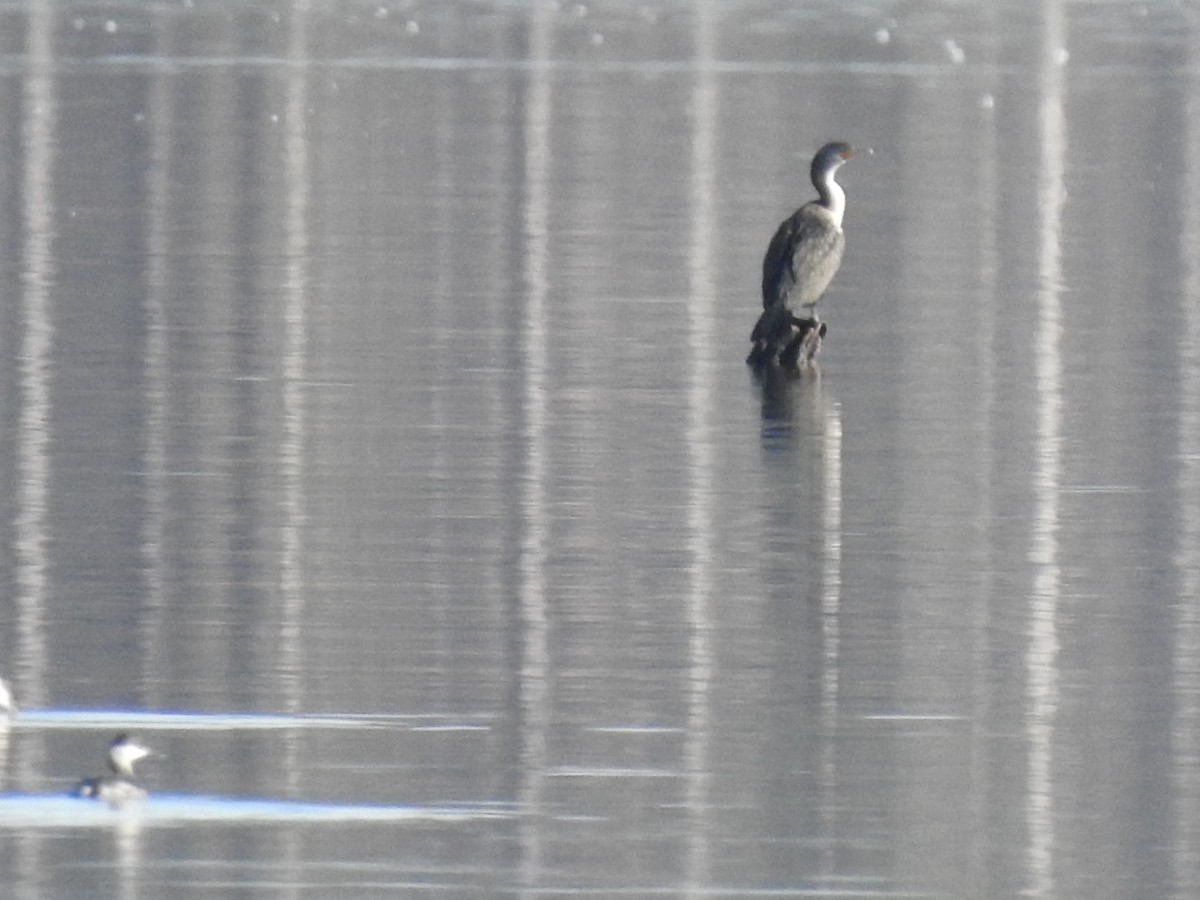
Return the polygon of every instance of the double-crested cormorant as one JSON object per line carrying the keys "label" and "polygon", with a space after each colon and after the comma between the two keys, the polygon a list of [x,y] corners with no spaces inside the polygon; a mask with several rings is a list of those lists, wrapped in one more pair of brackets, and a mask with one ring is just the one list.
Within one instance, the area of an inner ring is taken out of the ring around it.
{"label": "double-crested cormorant", "polygon": [[138,761],[152,755],[152,751],[132,735],[120,734],[110,743],[107,757],[108,765],[113,774],[84,779],[71,792],[78,797],[99,800],[115,806],[142,799],[146,796],[146,791],[133,781],[133,766]]}
{"label": "double-crested cormorant", "polygon": [[[837,169],[857,153],[870,153],[870,149],[856,149],[843,142],[831,142],[822,147],[812,159],[810,176],[819,198],[805,204],[778,226],[763,259],[762,293],[764,310],[751,335],[753,347],[746,362],[758,368],[775,363],[794,368],[801,354],[807,362],[817,350],[826,328],[816,316],[815,306],[840,267],[844,246],[842,223],[845,207],[845,194],[834,178]],[[805,317],[794,315],[797,308]]]}

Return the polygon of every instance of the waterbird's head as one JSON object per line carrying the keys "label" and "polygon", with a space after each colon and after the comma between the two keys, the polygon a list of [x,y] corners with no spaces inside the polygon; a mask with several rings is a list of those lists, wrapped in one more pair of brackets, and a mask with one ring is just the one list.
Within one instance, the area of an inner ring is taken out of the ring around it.
{"label": "waterbird's head", "polygon": [[825,144],[813,157],[811,169],[812,178],[814,182],[823,181],[845,163],[855,156],[862,155],[870,155],[874,152],[868,147],[854,147],[845,142],[835,141]]}
{"label": "waterbird's head", "polygon": [[154,755],[150,748],[143,744],[134,736],[124,733],[117,736],[110,744],[108,754],[108,761],[110,769],[115,773],[127,777],[133,777],[133,765],[141,760]]}

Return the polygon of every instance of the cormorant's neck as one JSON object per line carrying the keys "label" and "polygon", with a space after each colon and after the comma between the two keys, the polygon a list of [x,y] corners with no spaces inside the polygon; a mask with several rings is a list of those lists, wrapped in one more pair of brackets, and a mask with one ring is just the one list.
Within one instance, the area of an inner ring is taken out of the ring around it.
{"label": "cormorant's neck", "polygon": [[831,169],[818,179],[814,179],[814,184],[819,194],[820,202],[829,212],[836,227],[841,228],[845,209],[845,193],[835,180],[835,170]]}
{"label": "cormorant's neck", "polygon": [[136,760],[142,758],[133,749],[127,746],[118,746],[110,750],[109,763],[110,770],[117,775],[129,778],[133,778],[133,765]]}

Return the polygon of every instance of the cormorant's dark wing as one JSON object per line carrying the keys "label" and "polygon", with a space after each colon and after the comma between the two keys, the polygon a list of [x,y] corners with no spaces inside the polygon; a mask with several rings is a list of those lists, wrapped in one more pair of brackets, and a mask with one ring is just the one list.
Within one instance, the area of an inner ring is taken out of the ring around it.
{"label": "cormorant's dark wing", "polygon": [[[813,303],[823,294],[840,265],[844,244],[844,236],[840,228],[834,225],[825,209],[815,202],[802,207],[780,225],[770,243],[763,260],[762,291],[764,310],[778,304],[802,306]],[[798,288],[798,296],[788,298]]]}
{"label": "cormorant's dark wing", "polygon": [[782,304],[776,304],[765,309],[754,326],[750,340],[757,346],[765,348],[773,346],[777,349],[787,344],[793,334],[793,321],[794,317],[788,309]]}

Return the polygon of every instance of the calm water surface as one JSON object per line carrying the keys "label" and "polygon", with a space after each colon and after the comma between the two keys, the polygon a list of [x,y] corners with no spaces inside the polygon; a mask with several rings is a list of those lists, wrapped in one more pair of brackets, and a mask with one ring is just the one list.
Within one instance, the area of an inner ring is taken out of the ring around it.
{"label": "calm water surface", "polygon": [[[1200,881],[1200,17],[1177,3],[376,3],[78,4],[63,0],[0,9],[0,420],[0,664],[25,710],[0,733],[0,874],[19,897],[569,896],[1194,898]],[[875,147],[841,172],[849,198],[846,264],[821,307],[830,329],[818,371],[757,384],[745,367],[762,251],[776,223],[809,196],[809,156],[831,137]],[[151,800],[120,813],[63,797],[119,730],[136,730],[163,755],[142,765]]]}

